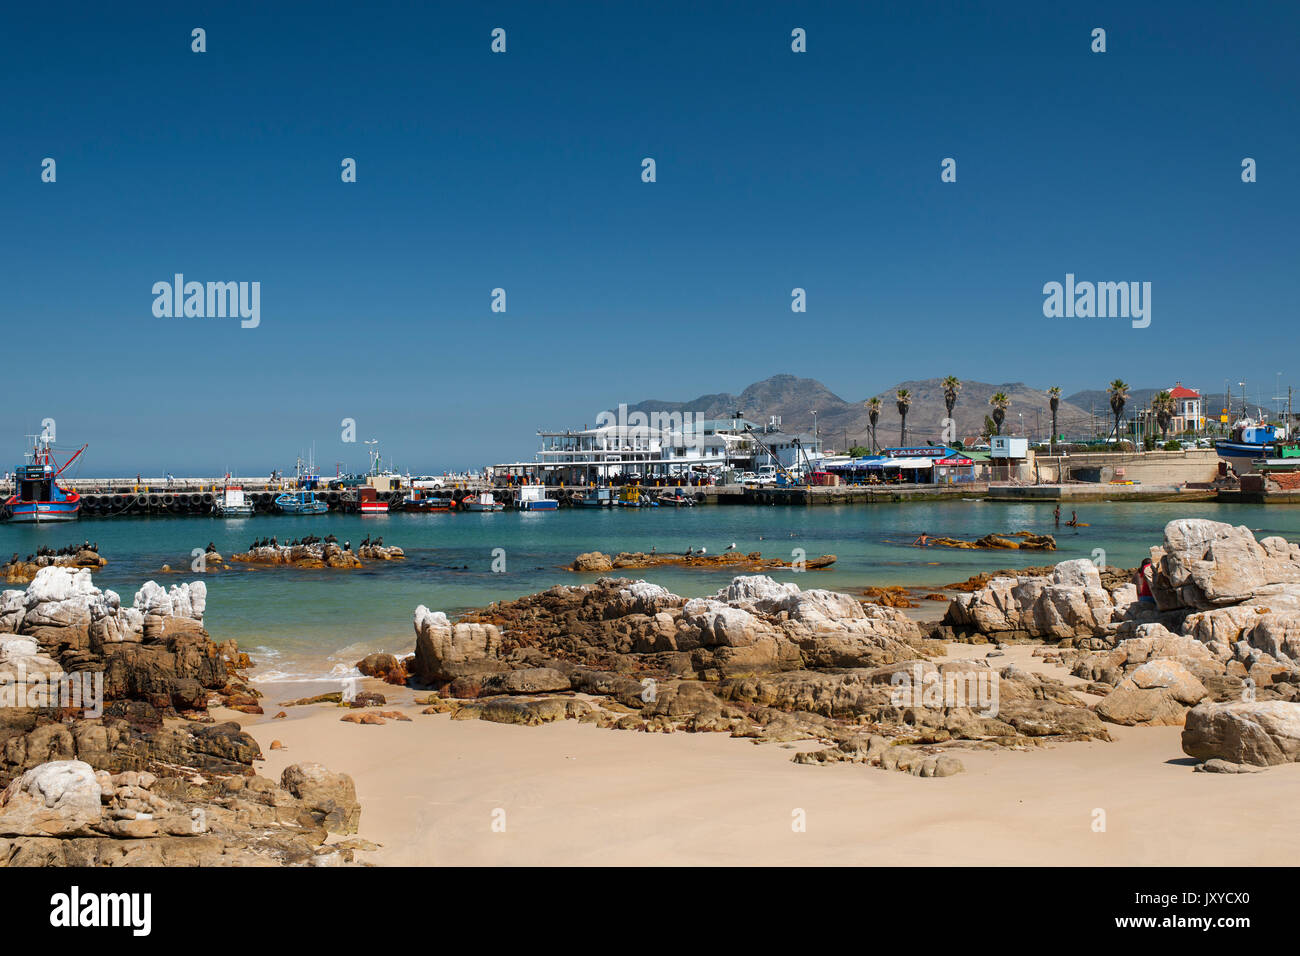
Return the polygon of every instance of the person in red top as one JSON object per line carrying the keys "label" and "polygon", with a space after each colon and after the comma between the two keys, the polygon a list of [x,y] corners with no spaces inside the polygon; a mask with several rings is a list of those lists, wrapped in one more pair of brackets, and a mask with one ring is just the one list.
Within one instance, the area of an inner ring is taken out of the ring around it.
{"label": "person in red top", "polygon": [[1147,573],[1148,568],[1153,568],[1153,564],[1150,558],[1146,558],[1142,563],[1135,576],[1139,601],[1155,603],[1150,586],[1150,579]]}

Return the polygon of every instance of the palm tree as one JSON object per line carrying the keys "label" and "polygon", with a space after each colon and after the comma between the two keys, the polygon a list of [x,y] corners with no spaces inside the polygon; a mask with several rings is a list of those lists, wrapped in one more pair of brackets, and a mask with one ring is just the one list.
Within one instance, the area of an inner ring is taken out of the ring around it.
{"label": "palm tree", "polygon": [[1156,419],[1161,431],[1161,439],[1165,440],[1169,426],[1172,421],[1176,407],[1176,402],[1169,390],[1161,390],[1152,399],[1152,408],[1155,413]]}
{"label": "palm tree", "polygon": [[941,385],[944,395],[945,404],[948,418],[952,419],[953,412],[961,386],[961,381],[954,376],[949,375],[942,380]]}
{"label": "palm tree", "polygon": [[896,392],[896,400],[897,408],[901,418],[900,446],[906,446],[906,419],[912,399],[910,390],[905,388],[899,388]]}
{"label": "palm tree", "polygon": [[1051,416],[1051,434],[1049,446],[1049,453],[1054,455],[1057,432],[1057,421],[1060,398],[1062,390],[1059,386],[1053,386],[1048,389],[1049,401]]}
{"label": "palm tree", "polygon": [[1117,443],[1120,437],[1120,421],[1122,417],[1125,405],[1129,397],[1129,385],[1121,379],[1115,379],[1108,387],[1110,405],[1115,421],[1115,436]]}
{"label": "palm tree", "polygon": [[871,430],[872,454],[875,454],[878,450],[878,446],[876,434],[877,425],[880,415],[882,407],[882,400],[878,397],[872,397],[865,404],[868,411]]}
{"label": "palm tree", "polygon": [[1006,411],[1011,403],[1010,398],[1003,392],[999,391],[990,397],[989,404],[993,410],[991,414],[996,427],[996,434],[1000,435],[1002,425],[1006,415]]}

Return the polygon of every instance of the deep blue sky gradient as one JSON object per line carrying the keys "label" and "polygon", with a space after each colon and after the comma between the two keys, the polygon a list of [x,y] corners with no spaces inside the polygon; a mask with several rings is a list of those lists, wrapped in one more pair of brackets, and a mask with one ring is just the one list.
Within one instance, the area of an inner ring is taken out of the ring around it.
{"label": "deep blue sky gradient", "polygon": [[[736,390],[778,371],[816,378],[853,401],[903,380],[938,375],[1092,389],[1119,375],[1140,388],[1181,381],[1216,391],[1226,378],[1300,383],[1294,356],[1300,179],[1300,3],[615,3],[218,3],[8,5],[0,17],[0,277],[6,402],[0,410],[1,467],[20,461],[22,436],[53,415],[62,445],[92,442],[84,473],[267,473],[314,443],[323,470],[364,467],[364,446],[339,443],[343,416],[410,470],[427,471],[532,457],[536,428],[580,425],[619,402]],[[1122,320],[1043,318],[1041,286],[1070,272],[1082,279],[1153,282],[1153,324],[1143,331]],[[233,319],[155,319],[151,286],[178,271],[195,280],[260,280],[262,326],[246,331]],[[808,289],[808,315],[789,312],[793,286]],[[507,288],[509,312],[490,313],[490,289]],[[339,182],[342,157],[358,159],[358,183]],[[940,183],[941,158],[957,158],[958,183]],[[189,52],[192,27],[207,29],[208,53]],[[508,30],[508,53],[490,53],[490,30]],[[1240,182],[1242,157],[1258,160],[1259,182]],[[808,53],[790,52],[792,27],[808,30]],[[1109,31],[1105,55],[1089,51],[1093,26]],[[44,156],[58,160],[58,183],[39,181]],[[640,182],[643,156],[657,159],[658,183]]]}

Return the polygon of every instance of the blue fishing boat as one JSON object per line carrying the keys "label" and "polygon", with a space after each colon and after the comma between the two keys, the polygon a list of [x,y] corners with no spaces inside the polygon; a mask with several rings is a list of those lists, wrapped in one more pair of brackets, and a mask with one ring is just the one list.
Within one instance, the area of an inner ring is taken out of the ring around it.
{"label": "blue fishing boat", "polygon": [[81,498],[77,492],[63,490],[56,479],[88,447],[84,445],[64,465],[58,466],[51,451],[49,438],[43,435],[34,440],[33,449],[28,455],[32,462],[16,468],[14,493],[5,501],[0,509],[11,521],[31,523],[69,521],[78,518]]}
{"label": "blue fishing boat", "polygon": [[1234,425],[1230,437],[1215,441],[1215,447],[1219,457],[1228,461],[1239,474],[1249,473],[1255,471],[1254,462],[1261,459],[1266,459],[1278,437],[1274,425],[1260,424],[1248,418],[1243,418]]}
{"label": "blue fishing boat", "polygon": [[329,511],[328,503],[317,498],[314,490],[319,484],[319,478],[314,472],[314,468],[309,466],[307,473],[303,474],[302,461],[300,457],[297,462],[295,486],[297,490],[284,493],[274,498],[274,503],[279,510],[285,514],[306,515],[319,515]]}

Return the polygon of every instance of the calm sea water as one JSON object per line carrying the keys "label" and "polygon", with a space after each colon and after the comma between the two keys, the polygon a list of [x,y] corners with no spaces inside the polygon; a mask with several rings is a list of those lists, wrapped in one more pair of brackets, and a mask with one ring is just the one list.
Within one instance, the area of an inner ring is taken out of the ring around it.
{"label": "calm sea water", "polygon": [[[38,545],[57,547],[87,539],[97,543],[110,564],[96,575],[96,583],[129,599],[146,579],[167,584],[199,577],[189,570],[192,550],[212,543],[227,557],[261,537],[277,536],[281,542],[308,534],[333,534],[356,545],[369,534],[406,550],[405,562],[369,563],[360,571],[239,567],[204,576],[210,592],[206,625],[216,640],[234,638],[261,663],[258,675],[302,678],[344,673],[361,655],[377,650],[404,652],[413,647],[412,612],[419,603],[450,614],[565,583],[579,583],[595,578],[564,570],[577,554],[589,550],[683,552],[688,546],[718,552],[734,541],[738,550],[791,560],[793,548],[802,548],[810,559],[828,552],[839,556],[832,570],[771,575],[800,585],[848,589],[887,584],[945,585],[985,570],[1051,563],[1104,550],[1108,564],[1133,567],[1173,517],[1206,517],[1248,526],[1260,534],[1300,538],[1300,508],[1183,503],[1087,503],[1076,509],[1088,528],[1053,528],[1052,504],[1000,503],[971,500],[805,508],[722,506],[675,509],[565,510],[551,513],[401,514],[380,517],[130,518],[84,520],[68,526],[0,524],[0,556],[32,553]],[[1018,529],[1058,535],[1056,554],[914,548],[909,544],[921,532],[965,538]],[[710,594],[729,582],[731,573],[657,568],[635,573],[689,597]],[[505,573],[492,572],[493,549],[504,549]],[[164,563],[181,573],[160,573]]]}

